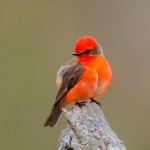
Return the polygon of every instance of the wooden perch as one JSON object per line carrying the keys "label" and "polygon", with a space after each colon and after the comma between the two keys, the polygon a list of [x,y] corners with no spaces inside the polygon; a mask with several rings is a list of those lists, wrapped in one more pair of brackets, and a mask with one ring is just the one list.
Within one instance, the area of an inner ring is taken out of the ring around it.
{"label": "wooden perch", "polygon": [[117,136],[110,127],[104,116],[104,115],[99,105],[94,102],[85,101],[84,106],[80,107],[78,105],[74,105],[72,109],[69,112],[65,109],[63,109],[68,125],[67,129],[63,130],[60,137],[60,145],[59,150],[126,150],[126,149],[121,140],[119,140]]}

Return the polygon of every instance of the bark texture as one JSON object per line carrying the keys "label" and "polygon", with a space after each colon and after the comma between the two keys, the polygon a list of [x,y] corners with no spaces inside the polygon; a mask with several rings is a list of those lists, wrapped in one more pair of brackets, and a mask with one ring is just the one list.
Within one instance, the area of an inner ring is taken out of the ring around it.
{"label": "bark texture", "polygon": [[104,115],[99,105],[94,102],[92,102],[86,101],[85,103],[84,101],[84,106],[80,107],[78,105],[74,105],[70,111],[68,111],[65,109],[63,109],[68,125],[67,129],[63,130],[60,137],[60,145],[59,150],[126,150],[125,145],[124,147],[123,143],[117,136],[110,127],[104,116]]}

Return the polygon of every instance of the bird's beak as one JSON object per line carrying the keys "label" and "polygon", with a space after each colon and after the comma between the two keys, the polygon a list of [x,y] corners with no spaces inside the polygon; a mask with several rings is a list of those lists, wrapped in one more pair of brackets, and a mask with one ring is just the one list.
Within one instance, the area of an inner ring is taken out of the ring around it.
{"label": "bird's beak", "polygon": [[75,53],[71,53],[73,54],[71,55],[78,56],[81,54],[76,52]]}

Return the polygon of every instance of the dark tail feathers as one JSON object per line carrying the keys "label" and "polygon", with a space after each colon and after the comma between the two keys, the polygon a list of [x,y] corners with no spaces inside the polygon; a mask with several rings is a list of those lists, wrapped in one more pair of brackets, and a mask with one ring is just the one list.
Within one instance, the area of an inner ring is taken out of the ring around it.
{"label": "dark tail feathers", "polygon": [[49,127],[53,127],[56,123],[62,111],[62,109],[59,104],[59,103],[56,102],[54,105],[54,106],[51,113],[44,124],[44,127],[51,126]]}

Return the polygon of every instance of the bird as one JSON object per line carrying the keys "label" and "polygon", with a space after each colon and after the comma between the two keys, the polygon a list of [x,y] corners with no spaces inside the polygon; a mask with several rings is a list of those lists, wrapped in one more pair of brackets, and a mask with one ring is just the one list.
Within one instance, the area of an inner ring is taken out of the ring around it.
{"label": "bird", "polygon": [[104,55],[103,51],[101,47],[95,38],[91,36],[81,36],[75,43],[74,48],[74,52],[72,55],[74,56],[68,63],[63,66],[58,70],[56,82],[58,89],[58,90],[54,104],[51,110],[51,112],[44,124],[44,128],[48,126],[53,127],[56,123],[62,111],[62,108],[65,108],[68,104],[73,103],[78,103],[81,101],[85,101],[89,99],[96,101],[105,93],[109,86],[112,79],[112,71],[110,66]]}

